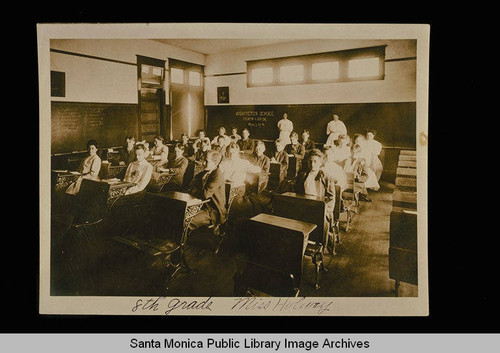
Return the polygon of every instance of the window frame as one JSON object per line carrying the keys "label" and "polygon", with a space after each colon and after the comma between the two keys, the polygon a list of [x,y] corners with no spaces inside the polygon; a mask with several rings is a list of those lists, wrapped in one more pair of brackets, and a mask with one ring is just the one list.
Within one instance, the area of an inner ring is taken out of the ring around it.
{"label": "window frame", "polygon": [[[170,66],[169,71],[170,84],[181,85],[186,85],[186,69],[179,67],[171,67]],[[173,76],[173,71],[176,70],[180,70],[182,73],[182,78],[183,82],[177,82],[172,80]]]}
{"label": "window frame", "polygon": [[[380,45],[378,46],[350,49],[337,51],[303,55],[288,57],[281,57],[269,59],[257,60],[247,60],[247,87],[285,86],[290,85],[316,84],[381,80],[385,80],[385,50],[388,45]],[[349,62],[352,60],[368,58],[379,57],[379,75],[361,77],[348,77]],[[339,62],[339,74],[338,78],[312,79],[312,65],[318,63],[323,63],[326,62]],[[303,65],[304,69],[304,76],[303,80],[297,81],[280,81],[280,71],[281,67],[290,65]],[[266,83],[258,83],[252,82],[252,69],[270,67],[273,71],[273,78],[272,82]]]}

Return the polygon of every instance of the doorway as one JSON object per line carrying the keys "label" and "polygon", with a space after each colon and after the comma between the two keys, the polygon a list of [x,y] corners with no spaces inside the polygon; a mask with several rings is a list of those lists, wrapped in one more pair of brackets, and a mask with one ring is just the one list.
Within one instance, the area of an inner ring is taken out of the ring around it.
{"label": "doorway", "polygon": [[205,124],[204,103],[204,70],[203,66],[173,59],[169,59],[170,81],[169,85],[171,114],[170,115],[170,140],[180,140],[181,134],[185,133],[192,137],[196,134],[199,129],[203,129]]}
{"label": "doorway", "polygon": [[138,117],[138,140],[145,140],[151,143],[157,135],[165,137],[168,133],[165,118],[165,91],[164,87],[165,79],[165,60],[156,59],[137,55],[138,77]]}

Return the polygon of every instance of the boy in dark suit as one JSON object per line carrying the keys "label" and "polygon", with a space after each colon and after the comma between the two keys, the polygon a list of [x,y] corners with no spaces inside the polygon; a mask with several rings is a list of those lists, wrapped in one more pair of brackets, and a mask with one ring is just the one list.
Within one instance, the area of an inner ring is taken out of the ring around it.
{"label": "boy in dark suit", "polygon": [[249,138],[250,134],[249,130],[245,127],[242,131],[242,138],[237,141],[237,143],[239,147],[241,152],[245,154],[251,154],[253,153],[255,148],[255,144],[254,140]]}
{"label": "boy in dark suit", "polygon": [[291,143],[286,146],[285,150],[289,155],[293,155],[297,158],[303,159],[305,154],[305,150],[303,145],[298,142],[299,137],[297,132],[292,132],[290,136],[291,142]]}
{"label": "boy in dark suit", "polygon": [[170,160],[167,164],[166,168],[160,166],[158,169],[159,172],[166,172],[174,174],[170,180],[170,182],[165,185],[163,189],[165,191],[176,191],[180,190],[182,186],[185,173],[188,166],[188,159],[184,156],[185,150],[185,146],[181,143],[177,143],[174,150],[175,151],[175,155],[174,159]]}
{"label": "boy in dark suit", "polygon": [[289,162],[288,153],[284,150],[285,146],[284,142],[280,139],[277,139],[275,142],[276,150],[274,155],[271,160],[271,162],[274,162],[282,164],[287,166],[288,167]]}
{"label": "boy in dark suit", "polygon": [[267,186],[269,177],[270,165],[270,159],[264,153],[266,149],[264,141],[259,140],[256,142],[254,154],[252,156],[251,163],[261,168],[260,178],[259,179],[260,181],[257,187],[257,192],[259,193],[264,190]]}
{"label": "boy in dark suit", "polygon": [[[321,151],[317,149],[312,149],[309,154],[307,169],[299,174],[296,181],[295,188],[297,193],[310,195],[335,200],[335,184],[333,179],[321,169],[323,162],[323,155]],[[335,204],[333,200],[327,203],[327,208],[325,211],[324,232],[327,232],[329,239],[334,239],[334,219],[333,212]],[[332,253],[335,254],[335,249],[332,247]]]}
{"label": "boy in dark suit", "polygon": [[225,206],[226,202],[225,191],[225,183],[224,174],[219,167],[222,157],[221,153],[211,150],[207,152],[207,157],[205,163],[205,169],[194,177],[191,183],[189,193],[195,197],[204,200],[210,200],[198,214],[194,216],[189,226],[190,231],[203,226],[213,225],[217,227],[224,222],[227,216]]}

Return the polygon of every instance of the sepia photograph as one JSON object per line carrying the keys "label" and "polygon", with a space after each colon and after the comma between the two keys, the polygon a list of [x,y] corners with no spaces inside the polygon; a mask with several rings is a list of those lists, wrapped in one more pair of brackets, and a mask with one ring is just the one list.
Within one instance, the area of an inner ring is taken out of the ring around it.
{"label": "sepia photograph", "polygon": [[40,248],[39,299],[40,314],[89,315],[428,316],[427,177],[429,46],[429,24],[274,24],[240,23],[37,24],[40,122]]}

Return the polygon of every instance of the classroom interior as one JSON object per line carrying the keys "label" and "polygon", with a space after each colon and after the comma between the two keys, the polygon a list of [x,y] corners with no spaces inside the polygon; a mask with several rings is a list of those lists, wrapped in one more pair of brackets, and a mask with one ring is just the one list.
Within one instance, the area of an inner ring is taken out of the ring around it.
{"label": "classroom interior", "polygon": [[[207,39],[51,39],[50,43],[51,179],[50,292],[52,296],[209,296],[418,297],[416,124],[417,120],[417,40],[329,39],[288,40],[215,38]],[[332,187],[333,195],[310,195],[303,191],[305,183],[296,181],[309,174],[312,149],[299,156],[288,153],[287,164],[276,161],[277,139],[287,151],[290,132],[279,130],[284,116],[291,122],[301,144],[306,129],[314,151],[319,151],[324,164],[329,151],[336,148],[336,140],[329,141],[327,127],[335,114],[345,125],[352,149],[356,135],[372,130],[381,147],[376,157],[381,163],[375,186],[360,195],[357,171],[346,173],[346,185]],[[237,185],[228,178],[221,184],[226,218],[215,222],[210,211],[211,223],[192,229],[193,220],[215,203],[192,193],[192,184],[208,164],[198,139],[200,129],[209,137],[208,151],[220,151],[220,169],[228,158],[233,127],[239,136],[246,128],[253,143],[252,150],[244,151],[238,144],[238,158],[257,166],[256,145],[262,145],[269,164],[258,172],[247,171],[245,181]],[[130,145],[148,149],[151,174],[138,194],[126,192],[139,184],[130,180],[129,166],[137,160],[123,161],[128,137],[134,138]],[[99,162],[95,177],[89,178],[81,171],[89,155],[88,142],[93,140]],[[187,160],[178,179],[172,165],[182,154]],[[156,145],[166,146],[167,158],[153,158]],[[227,137],[222,148],[217,137],[224,126]],[[67,193],[78,182],[77,193]]]}

